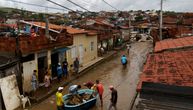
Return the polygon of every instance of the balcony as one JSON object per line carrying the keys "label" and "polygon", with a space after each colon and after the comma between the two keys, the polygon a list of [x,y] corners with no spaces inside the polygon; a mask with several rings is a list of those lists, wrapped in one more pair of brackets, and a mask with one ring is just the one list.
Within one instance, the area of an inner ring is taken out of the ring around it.
{"label": "balcony", "polygon": [[[54,38],[56,38],[56,40],[51,40],[47,38],[44,36],[40,36],[32,38],[32,37],[27,35],[23,35],[19,36],[19,41],[20,49],[22,53],[23,54],[27,54],[32,53],[43,50],[51,49],[55,48],[59,48],[69,46],[73,44],[73,38],[71,36],[67,35],[63,36],[61,34]],[[1,37],[0,40],[0,51],[6,53],[14,53],[16,49],[16,39],[13,37]]]}

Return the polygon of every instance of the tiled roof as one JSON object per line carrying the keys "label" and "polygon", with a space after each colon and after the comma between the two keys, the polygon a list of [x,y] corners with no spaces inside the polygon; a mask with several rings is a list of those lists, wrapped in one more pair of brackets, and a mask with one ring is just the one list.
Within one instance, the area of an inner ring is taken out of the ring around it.
{"label": "tiled roof", "polygon": [[98,34],[99,33],[95,30],[85,30],[88,32],[87,35],[88,36],[94,36]]}
{"label": "tiled roof", "polygon": [[184,19],[183,22],[183,24],[190,25],[193,23],[193,18],[187,18],[189,19]]}
{"label": "tiled roof", "polygon": [[76,29],[71,27],[67,27],[66,25],[65,29],[67,29],[67,32],[71,34],[79,34],[86,33],[88,32],[82,29]]}
{"label": "tiled roof", "polygon": [[140,91],[142,87],[142,82],[148,82],[159,83],[168,85],[183,86],[193,87],[193,50],[188,50],[186,51],[166,52],[151,54],[148,56],[146,64],[145,63],[144,68],[142,73],[140,76],[140,81],[138,85],[137,90]]}
{"label": "tiled roof", "polygon": [[160,52],[165,50],[174,49],[188,47],[193,47],[193,36],[191,37],[186,37],[175,39],[168,39],[156,42],[155,49],[154,47],[154,52]]}
{"label": "tiled roof", "polygon": [[[68,33],[72,34],[76,34],[87,33],[87,31],[80,29],[76,29],[71,27],[65,26],[63,26],[52,24],[49,23],[49,28],[57,30],[66,29]],[[45,27],[47,25],[45,23],[41,22],[34,22],[34,24],[37,24]]]}
{"label": "tiled roof", "polygon": [[113,25],[108,22],[105,22],[105,20],[100,19],[96,19],[94,20],[96,24],[103,25],[111,27],[113,27]]}
{"label": "tiled roof", "polygon": [[129,29],[129,27],[127,26],[118,26],[122,29]]}
{"label": "tiled roof", "polygon": [[16,28],[17,26],[17,24],[0,24],[0,27],[7,27]]}
{"label": "tiled roof", "polygon": [[[62,26],[49,23],[49,28],[55,30],[59,31],[63,29],[66,29],[68,33],[73,34],[79,34],[86,33],[88,32],[82,29],[77,29],[70,27],[66,26]],[[33,25],[38,25],[42,27],[45,27],[46,25],[46,23],[42,22],[28,22]]]}

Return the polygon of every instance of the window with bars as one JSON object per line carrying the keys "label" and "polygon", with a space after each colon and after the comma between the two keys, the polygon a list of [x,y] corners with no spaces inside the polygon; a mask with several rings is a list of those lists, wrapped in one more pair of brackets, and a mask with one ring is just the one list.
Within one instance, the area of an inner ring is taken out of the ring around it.
{"label": "window with bars", "polygon": [[94,42],[91,42],[90,48],[92,52],[94,49]]}

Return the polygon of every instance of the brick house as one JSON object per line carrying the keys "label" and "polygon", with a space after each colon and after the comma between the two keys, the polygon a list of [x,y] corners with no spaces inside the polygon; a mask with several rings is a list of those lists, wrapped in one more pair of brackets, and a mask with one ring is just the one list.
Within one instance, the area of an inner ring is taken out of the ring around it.
{"label": "brick house", "polygon": [[[65,52],[68,46],[72,45],[73,41],[72,37],[71,36],[67,34],[66,30],[64,29],[60,31],[49,28],[49,33],[52,39],[46,37],[45,34],[45,27],[39,25],[35,25],[35,24],[31,22],[21,21],[19,25],[21,27],[20,28],[28,25],[38,29],[35,37],[30,34],[19,34],[18,38],[19,42],[19,47],[21,55],[23,76],[23,89],[26,93],[31,91],[31,76],[33,72],[33,70],[38,70],[38,75],[37,73],[39,83],[42,83],[44,78],[46,68],[51,67],[52,71],[52,77],[56,76],[56,66],[58,62],[63,60]],[[0,40],[0,50],[1,54],[7,55],[11,54],[15,54],[16,48],[16,38],[12,37],[1,37]]]}
{"label": "brick house", "polygon": [[113,32],[113,27],[115,26],[106,21],[101,19],[88,19],[90,20],[86,20],[84,25],[83,23],[81,27],[82,28],[83,28],[97,33],[98,37],[97,35],[98,39],[98,49],[99,51],[101,47],[103,47],[105,51],[111,50],[113,48],[114,44],[114,40],[116,32]]}

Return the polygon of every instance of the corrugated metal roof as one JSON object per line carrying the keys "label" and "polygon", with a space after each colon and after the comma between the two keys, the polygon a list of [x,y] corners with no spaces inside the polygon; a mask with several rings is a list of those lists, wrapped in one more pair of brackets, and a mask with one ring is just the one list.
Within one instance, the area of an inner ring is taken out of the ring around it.
{"label": "corrugated metal roof", "polygon": [[168,95],[160,94],[139,94],[142,96],[139,96],[144,98],[140,98],[137,100],[139,100],[135,108],[137,109],[135,110],[192,110],[193,106],[192,102],[193,100],[184,98],[182,97],[172,97]]}

